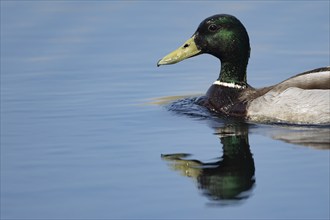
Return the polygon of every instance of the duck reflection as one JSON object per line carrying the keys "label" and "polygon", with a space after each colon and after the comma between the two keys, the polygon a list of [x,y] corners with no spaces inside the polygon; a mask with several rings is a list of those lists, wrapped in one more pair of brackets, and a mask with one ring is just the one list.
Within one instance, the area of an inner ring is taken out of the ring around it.
{"label": "duck reflection", "polygon": [[251,152],[248,140],[248,128],[246,124],[229,124],[223,127],[217,128],[215,134],[219,136],[221,144],[223,148],[223,154],[216,162],[205,163],[195,159],[187,159],[192,155],[186,154],[172,154],[162,155],[162,159],[163,159],[169,162],[169,166],[174,170],[179,171],[184,176],[193,178],[197,183],[198,188],[202,191],[203,194],[213,201],[216,201],[220,204],[231,204],[240,202],[241,200],[249,198],[251,194],[251,190],[255,184],[255,180],[254,176],[255,172],[254,160]]}

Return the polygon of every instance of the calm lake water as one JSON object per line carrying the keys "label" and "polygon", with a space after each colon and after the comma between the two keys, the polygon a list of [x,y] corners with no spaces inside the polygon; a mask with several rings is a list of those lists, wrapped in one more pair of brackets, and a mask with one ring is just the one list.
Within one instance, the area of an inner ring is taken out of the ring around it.
{"label": "calm lake water", "polygon": [[172,66],[156,67],[157,60],[179,46],[192,35],[203,18],[223,12],[237,16],[247,28],[251,41],[252,53],[248,70],[248,81],[252,86],[259,87],[274,84],[300,72],[329,65],[329,1],[259,1],[192,1],[169,2],[130,1],[1,1],[1,213],[1,219],[213,219],[329,219],[330,127],[297,127],[281,125],[266,125],[246,123],[215,117],[191,103],[194,97],[204,93],[217,77],[220,63],[211,56],[203,55]]}

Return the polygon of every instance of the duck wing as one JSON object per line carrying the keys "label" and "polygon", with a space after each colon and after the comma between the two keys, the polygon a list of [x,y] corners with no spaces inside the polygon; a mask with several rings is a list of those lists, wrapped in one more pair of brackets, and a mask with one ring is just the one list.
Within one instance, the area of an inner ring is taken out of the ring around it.
{"label": "duck wing", "polygon": [[330,124],[330,67],[325,67],[303,73],[290,78],[274,86],[266,93],[250,102],[247,109],[247,115],[250,120],[255,121],[259,121],[282,122],[294,124]]}
{"label": "duck wing", "polygon": [[290,87],[294,87],[302,89],[330,89],[330,67],[322,67],[324,68],[320,68],[305,72],[292,77],[274,86],[273,90],[280,90],[282,91]]}

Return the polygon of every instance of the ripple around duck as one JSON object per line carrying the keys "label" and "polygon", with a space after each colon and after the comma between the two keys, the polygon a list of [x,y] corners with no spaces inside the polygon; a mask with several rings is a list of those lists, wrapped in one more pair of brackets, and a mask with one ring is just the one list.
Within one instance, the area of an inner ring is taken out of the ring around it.
{"label": "ripple around duck", "polygon": [[170,111],[180,115],[184,115],[195,118],[206,119],[212,118],[212,116],[210,112],[204,107],[197,104],[197,101],[199,97],[187,97],[185,98],[179,99],[172,102],[165,106],[168,111]]}
{"label": "ripple around duck", "polygon": [[[198,100],[203,97],[202,94],[193,94],[195,95],[189,94],[191,95],[180,95],[161,97],[154,98],[150,101],[145,104],[161,106],[174,115],[179,116],[183,116],[195,119],[196,120],[206,120],[213,123],[220,124],[219,126],[222,126],[224,122],[224,117],[215,115],[206,108],[198,104]],[[213,127],[218,127],[216,126],[210,126]]]}

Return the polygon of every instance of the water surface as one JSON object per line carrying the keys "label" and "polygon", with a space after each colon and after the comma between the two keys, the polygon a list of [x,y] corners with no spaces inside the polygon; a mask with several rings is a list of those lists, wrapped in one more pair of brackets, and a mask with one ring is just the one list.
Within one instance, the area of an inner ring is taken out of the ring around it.
{"label": "water surface", "polygon": [[242,1],[145,2],[87,1],[1,1],[1,219],[80,219],[149,218],[228,219],[232,218],[329,219],[329,127],[302,127],[253,124],[214,116],[194,105],[190,100],[204,93],[217,77],[220,62],[208,55],[199,56],[176,65],[156,68],[157,60],[177,47],[193,34],[201,20],[213,14],[228,13],[237,16],[247,28],[251,41],[252,53],[248,71],[248,81],[252,86],[259,87],[273,84],[306,70],[329,65],[329,1],[250,2]]}

